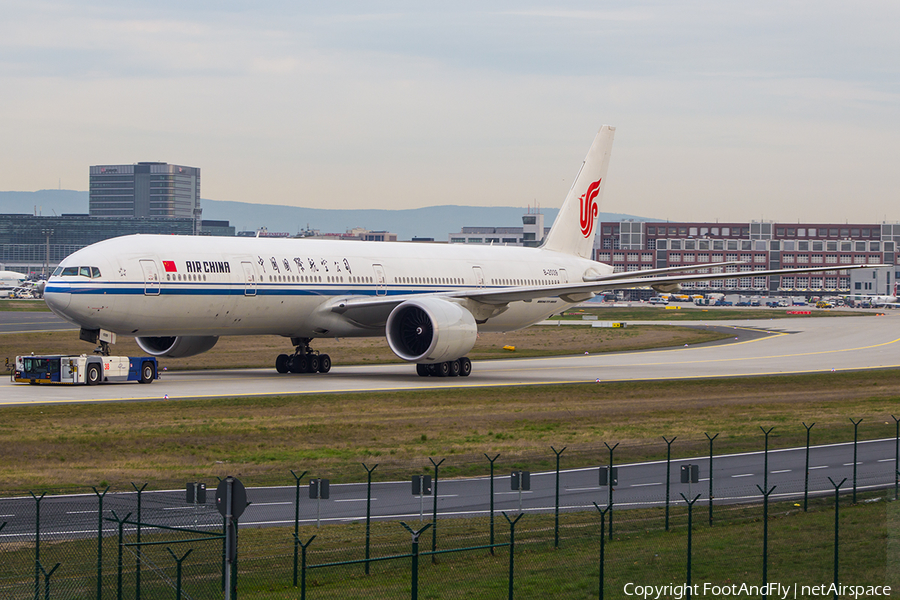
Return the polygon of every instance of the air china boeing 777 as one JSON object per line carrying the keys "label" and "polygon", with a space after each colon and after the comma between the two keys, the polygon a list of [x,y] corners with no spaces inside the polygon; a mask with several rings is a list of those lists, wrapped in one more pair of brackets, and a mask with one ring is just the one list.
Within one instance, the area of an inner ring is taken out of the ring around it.
{"label": "air china boeing 777", "polygon": [[[595,223],[605,183],[615,128],[601,127],[543,245],[538,248],[312,240],[141,235],[124,236],[96,243],[68,256],[53,273],[45,288],[45,301],[54,312],[81,327],[81,339],[100,344],[105,354],[116,334],[135,337],[139,346],[152,356],[185,357],[211,350],[221,335],[275,335],[290,338],[294,353],[279,355],[275,361],[277,372],[328,372],[331,359],[310,349],[313,338],[385,336],[394,354],[417,365],[418,375],[469,376],[472,364],[465,355],[473,348],[478,331],[510,331],[524,328],[604,290],[643,286],[674,292],[682,281],[724,279],[723,267],[737,263],[719,263],[615,274],[612,266],[591,260]],[[817,268],[752,272],[754,276],[822,271]]]}

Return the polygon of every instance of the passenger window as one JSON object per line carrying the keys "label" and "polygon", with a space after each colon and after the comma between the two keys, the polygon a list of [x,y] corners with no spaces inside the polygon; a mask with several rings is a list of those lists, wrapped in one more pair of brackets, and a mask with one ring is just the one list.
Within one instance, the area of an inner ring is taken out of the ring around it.
{"label": "passenger window", "polygon": [[101,277],[100,271],[99,268],[95,267],[91,267],[91,275],[93,278],[97,278]]}
{"label": "passenger window", "polygon": [[67,267],[63,269],[62,276],[77,276],[78,274],[78,267]]}

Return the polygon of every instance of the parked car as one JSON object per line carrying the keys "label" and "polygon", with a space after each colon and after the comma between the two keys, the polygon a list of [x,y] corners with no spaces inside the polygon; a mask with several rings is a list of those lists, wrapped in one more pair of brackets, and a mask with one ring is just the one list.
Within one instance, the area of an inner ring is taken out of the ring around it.
{"label": "parked car", "polygon": [[656,296],[658,297],[653,297],[648,300],[649,304],[654,305],[668,305],[669,303],[667,298]]}

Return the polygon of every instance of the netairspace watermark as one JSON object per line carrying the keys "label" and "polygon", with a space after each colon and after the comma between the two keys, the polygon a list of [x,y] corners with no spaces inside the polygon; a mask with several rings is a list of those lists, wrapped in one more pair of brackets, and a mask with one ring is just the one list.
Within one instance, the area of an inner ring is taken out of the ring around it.
{"label": "netairspace watermark", "polygon": [[737,584],[718,585],[710,583],[694,584],[640,585],[630,582],[625,585],[623,590],[626,596],[642,598],[644,600],[658,600],[669,599],[680,600],[689,596],[738,597],[759,597],[763,596],[785,600],[827,595],[832,597],[857,599],[871,597],[891,596],[891,586],[868,586],[837,584],[802,585],[797,583],[786,585],[779,583],[770,583],[765,585]]}

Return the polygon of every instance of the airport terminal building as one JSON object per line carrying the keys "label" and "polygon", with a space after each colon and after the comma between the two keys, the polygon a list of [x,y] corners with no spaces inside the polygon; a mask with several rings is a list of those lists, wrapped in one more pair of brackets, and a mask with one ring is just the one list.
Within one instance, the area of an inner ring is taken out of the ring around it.
{"label": "airport terminal building", "polygon": [[[630,272],[645,269],[685,266],[708,262],[741,261],[747,264],[725,267],[723,279],[685,284],[683,289],[710,292],[793,295],[875,293],[886,294],[887,290],[868,289],[859,276],[873,278],[872,272],[863,273],[841,269],[841,265],[860,264],[888,264],[894,266],[881,274],[880,285],[891,291],[900,271],[900,263],[896,249],[900,239],[900,224],[885,223],[851,224],[791,223],[757,221],[736,223],[646,222],[628,220],[619,222],[601,222],[595,242],[595,260],[613,265],[616,272]],[[834,265],[834,270],[811,274],[753,277],[753,271],[822,266]]]}
{"label": "airport terminal building", "polygon": [[[66,256],[86,246],[102,240],[124,235],[137,234],[194,235],[196,224],[193,218],[164,218],[158,217],[102,219],[83,214],[65,214],[61,216],[37,216],[26,214],[2,214],[0,218],[0,270],[10,270],[25,273],[45,273],[52,270]],[[226,221],[201,221],[201,235],[235,236],[235,228]]]}
{"label": "airport terminal building", "polygon": [[449,243],[454,244],[512,245],[531,247],[538,247],[549,232],[550,227],[544,227],[544,215],[537,210],[530,210],[522,217],[523,227],[499,227],[465,226],[460,232],[450,233],[448,237]]}

